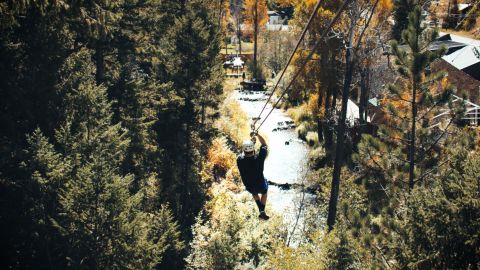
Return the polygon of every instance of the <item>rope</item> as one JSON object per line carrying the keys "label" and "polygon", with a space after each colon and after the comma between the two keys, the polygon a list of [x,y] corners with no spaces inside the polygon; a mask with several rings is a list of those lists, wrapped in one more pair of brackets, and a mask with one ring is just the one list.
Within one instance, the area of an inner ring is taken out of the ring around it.
{"label": "rope", "polygon": [[349,3],[352,1],[350,0],[346,0],[337,12],[335,16],[329,24],[315,44],[302,65],[301,65],[299,69],[295,74],[290,82],[276,102],[272,107],[272,108],[260,124],[255,130],[256,133],[264,123],[285,95],[290,89],[293,83],[299,75],[303,70],[308,62],[309,61],[310,61],[313,55],[319,46],[322,39],[326,38],[325,37],[329,32],[332,27],[340,17],[341,14]]}
{"label": "rope", "polygon": [[319,9],[321,5],[322,0],[319,0],[314,8],[314,10],[311,15],[299,38],[295,47],[291,54],[285,67],[282,71],[273,89],[266,102],[258,116],[254,122],[253,125],[257,124],[256,123],[260,118],[266,107],[273,95],[284,75],[293,58],[301,43],[307,31]]}

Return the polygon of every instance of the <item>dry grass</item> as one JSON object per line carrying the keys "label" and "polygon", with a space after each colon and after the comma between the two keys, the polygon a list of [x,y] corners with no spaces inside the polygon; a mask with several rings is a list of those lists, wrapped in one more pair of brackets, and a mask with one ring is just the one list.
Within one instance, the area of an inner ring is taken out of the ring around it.
{"label": "dry grass", "polygon": [[[253,43],[247,42],[242,42],[242,54],[253,54]],[[231,54],[229,53],[235,54],[238,47],[238,44],[228,44],[227,47],[228,51],[228,54]],[[221,51],[220,49],[220,53],[224,54],[225,52],[225,47],[222,47]]]}
{"label": "dry grass", "polygon": [[241,78],[226,78],[224,81],[224,96],[226,97],[230,96],[233,91],[238,88],[239,84],[242,80]]}
{"label": "dry grass", "polygon": [[307,105],[305,104],[302,105],[297,107],[294,107],[290,108],[287,110],[287,114],[292,118],[295,123],[300,123],[304,121],[309,119],[310,116],[307,109]]}
{"label": "dry grass", "polygon": [[227,99],[222,105],[220,109],[221,115],[222,115],[216,124],[216,127],[235,142],[237,146],[240,146],[244,139],[249,137],[250,130],[249,129],[249,122],[248,118],[246,114],[241,108],[239,103],[231,99]]}
{"label": "dry grass", "polygon": [[309,131],[306,136],[306,140],[309,146],[313,147],[318,145],[319,140],[317,132]]}
{"label": "dry grass", "polygon": [[227,171],[235,165],[236,159],[236,155],[228,148],[227,141],[225,137],[220,137],[213,140],[212,145],[208,152],[208,160],[213,164],[216,171],[221,177],[225,177]]}

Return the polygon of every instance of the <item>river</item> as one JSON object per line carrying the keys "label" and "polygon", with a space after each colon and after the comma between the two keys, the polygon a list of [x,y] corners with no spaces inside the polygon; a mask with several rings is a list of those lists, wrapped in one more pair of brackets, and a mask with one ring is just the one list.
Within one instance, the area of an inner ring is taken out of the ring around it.
{"label": "river", "polygon": [[[305,143],[298,139],[297,134],[294,128],[275,131],[278,127],[285,127],[285,121],[293,121],[283,110],[278,109],[274,109],[260,129],[261,134],[266,135],[269,148],[269,154],[265,162],[264,175],[270,181],[281,184],[287,183],[294,184],[303,184],[304,178],[307,168],[307,163],[308,147]],[[287,224],[295,222],[298,211],[299,201],[304,193],[299,189],[281,190],[278,186],[270,185],[269,188],[267,207],[279,214],[283,215],[284,220]],[[233,94],[233,98],[238,102],[243,110],[250,118],[257,117],[264,105],[268,96],[263,92],[247,92],[236,90]],[[273,106],[269,103],[263,112],[262,117],[266,116]],[[309,200],[312,196],[307,194],[306,199]]]}

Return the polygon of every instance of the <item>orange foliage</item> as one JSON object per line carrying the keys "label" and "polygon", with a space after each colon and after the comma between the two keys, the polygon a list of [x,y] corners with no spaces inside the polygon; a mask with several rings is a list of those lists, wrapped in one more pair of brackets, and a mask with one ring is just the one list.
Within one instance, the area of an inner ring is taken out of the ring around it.
{"label": "orange foliage", "polygon": [[382,12],[388,12],[392,11],[393,7],[393,1],[391,0],[380,0],[379,3],[379,11]]}
{"label": "orange foliage", "polygon": [[226,139],[223,137],[214,139],[211,147],[208,151],[208,161],[212,164],[214,169],[218,175],[224,177],[231,168],[235,166],[236,162],[236,156],[228,147]]}
{"label": "orange foliage", "polygon": [[313,115],[318,115],[319,113],[318,100],[319,98],[318,94],[311,94],[308,101],[307,108],[308,112],[312,114]]}
{"label": "orange foliage", "polygon": [[253,30],[255,18],[255,3],[257,6],[257,16],[259,29],[262,29],[266,24],[268,20],[267,7],[267,5],[266,0],[245,0],[244,9],[245,7],[244,15],[246,26]]}
{"label": "orange foliage", "polygon": [[276,3],[278,5],[281,7],[290,7],[295,5],[298,1],[296,0],[277,0]]}

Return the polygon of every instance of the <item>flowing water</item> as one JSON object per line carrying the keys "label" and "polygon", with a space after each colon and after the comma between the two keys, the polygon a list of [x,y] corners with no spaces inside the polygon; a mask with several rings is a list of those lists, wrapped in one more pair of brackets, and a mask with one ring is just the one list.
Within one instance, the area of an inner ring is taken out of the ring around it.
{"label": "flowing water", "polygon": [[[260,132],[266,136],[269,149],[269,154],[265,162],[264,175],[270,181],[281,184],[288,183],[303,184],[307,167],[308,146],[303,142],[297,138],[297,134],[294,128],[285,129],[285,121],[293,121],[284,111],[275,108],[260,129]],[[267,206],[277,213],[282,213],[286,222],[295,222],[298,211],[298,201],[302,197],[303,193],[301,189],[281,190],[278,186],[270,185]],[[261,92],[248,92],[235,90],[233,97],[239,102],[242,109],[250,118],[257,117],[264,105],[268,96]],[[261,117],[265,117],[272,108],[272,104],[268,104]],[[305,197],[309,200],[312,196],[310,195]],[[275,131],[280,127],[281,131]]]}

